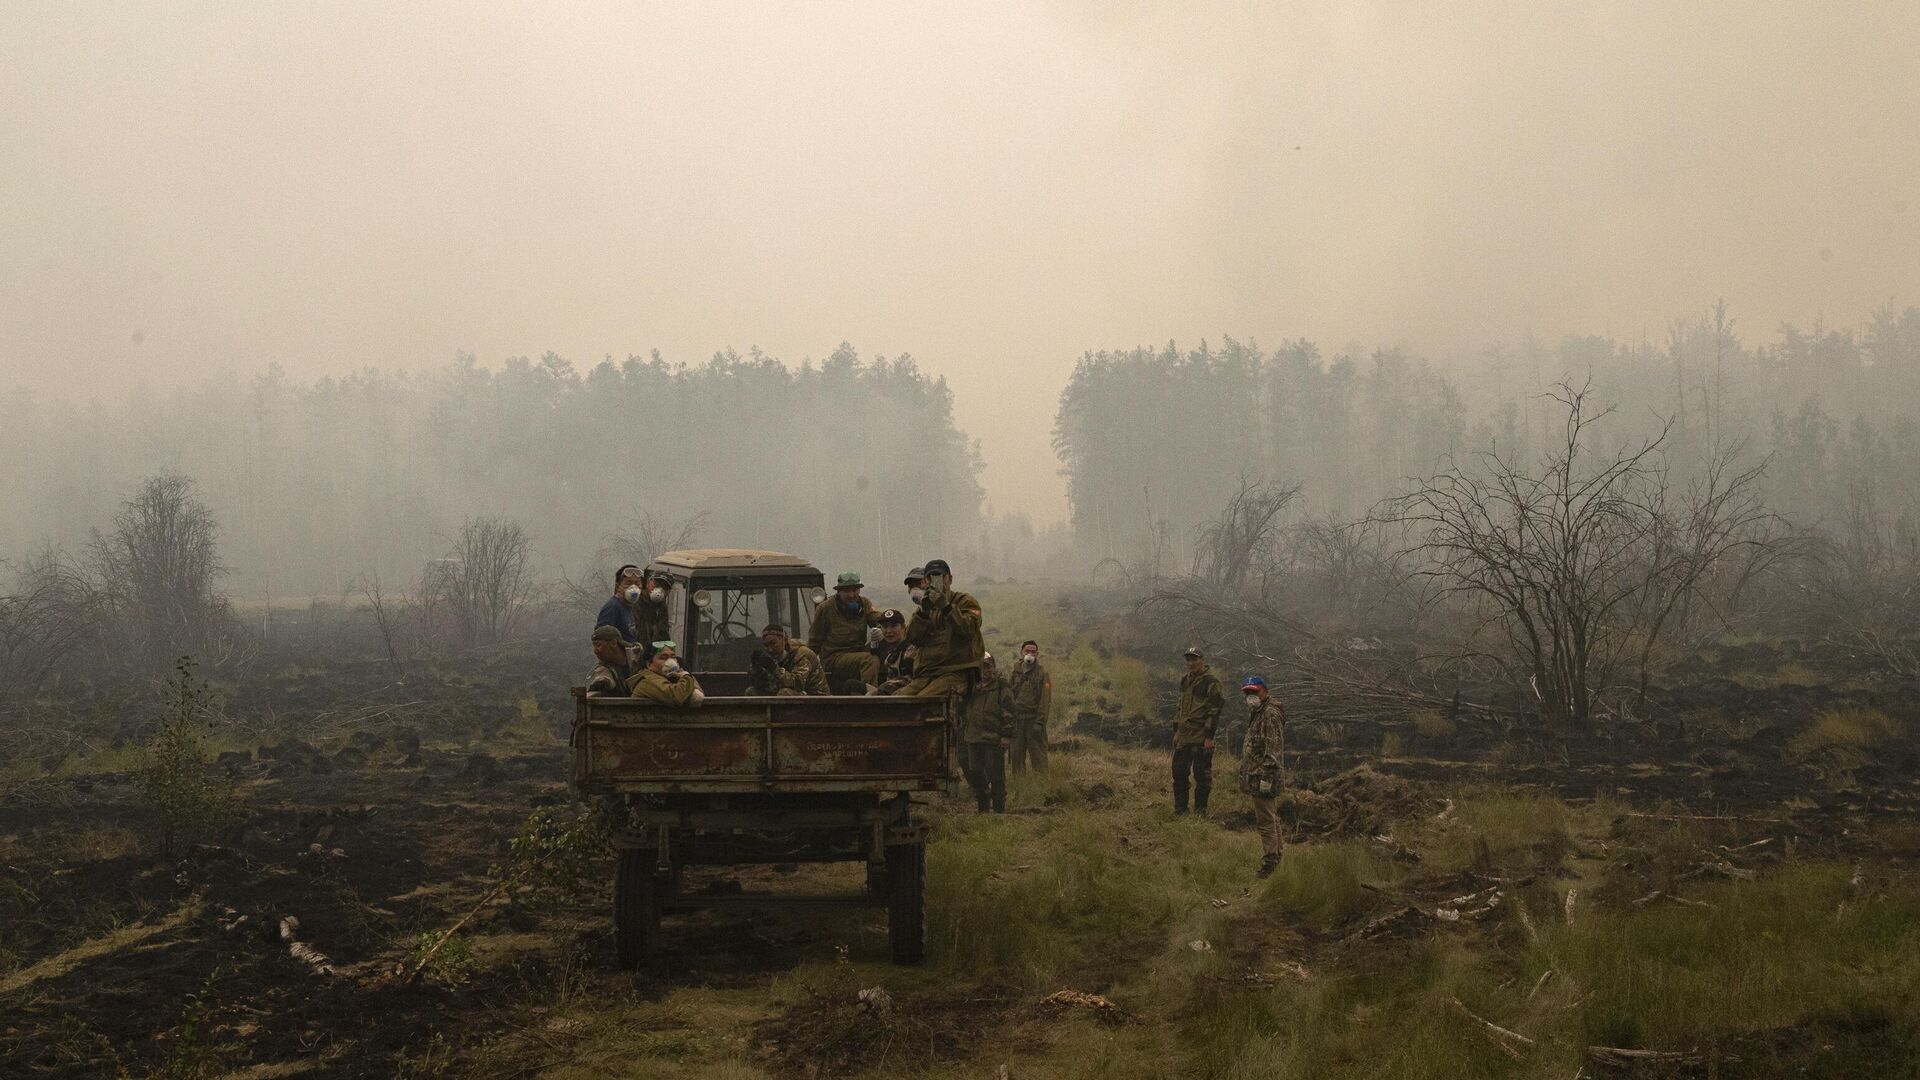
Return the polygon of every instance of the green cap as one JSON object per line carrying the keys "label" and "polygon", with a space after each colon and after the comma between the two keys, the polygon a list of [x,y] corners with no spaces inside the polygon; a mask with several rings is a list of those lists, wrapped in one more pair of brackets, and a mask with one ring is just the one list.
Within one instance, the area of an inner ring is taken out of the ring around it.
{"label": "green cap", "polygon": [[621,635],[618,629],[611,625],[603,624],[596,627],[592,633],[592,640],[598,641],[602,640],[615,641],[622,641]]}
{"label": "green cap", "polygon": [[838,575],[836,588],[862,587],[862,582],[859,574],[854,571],[846,571]]}

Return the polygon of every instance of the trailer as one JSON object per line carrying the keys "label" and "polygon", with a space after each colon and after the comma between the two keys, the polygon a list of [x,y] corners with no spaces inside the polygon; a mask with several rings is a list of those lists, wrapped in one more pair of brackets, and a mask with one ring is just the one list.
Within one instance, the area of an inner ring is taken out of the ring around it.
{"label": "trailer", "polygon": [[[745,670],[695,672],[709,694],[702,706],[678,709],[627,697],[590,696],[576,686],[573,781],[581,797],[609,802],[616,807],[615,938],[621,964],[638,966],[656,943],[663,914],[724,905],[858,903],[887,908],[891,955],[896,963],[919,963],[925,952],[926,827],[915,815],[914,796],[957,791],[956,720],[947,699],[880,696],[727,696],[725,689],[744,686]],[[680,651],[688,659],[736,659],[748,608],[798,613],[800,599],[820,589],[820,572],[791,555],[732,551],[663,555],[650,569],[679,568],[674,625],[699,634]],[[836,896],[690,894],[681,887],[686,867],[864,861],[867,885],[861,893]]]}

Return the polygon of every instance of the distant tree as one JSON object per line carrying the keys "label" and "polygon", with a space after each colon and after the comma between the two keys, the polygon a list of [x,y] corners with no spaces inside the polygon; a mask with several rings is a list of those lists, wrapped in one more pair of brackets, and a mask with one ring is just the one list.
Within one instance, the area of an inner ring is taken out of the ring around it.
{"label": "distant tree", "polygon": [[500,517],[467,518],[446,558],[434,563],[422,588],[433,595],[456,622],[463,642],[470,645],[494,644],[510,636],[532,600],[536,585],[529,566],[530,543],[520,524]]}
{"label": "distant tree", "polygon": [[33,697],[56,669],[75,660],[75,653],[101,645],[105,635],[102,617],[105,609],[102,593],[81,565],[50,547],[27,559],[17,572],[9,593],[0,596],[0,698]]}
{"label": "distant tree", "polygon": [[215,589],[224,569],[217,548],[218,526],[209,508],[196,496],[192,479],[176,474],[163,474],[148,478],[119,508],[108,531],[92,531],[92,560],[113,622],[107,636],[114,640],[116,655],[141,654],[155,670],[181,654],[220,655],[234,631],[229,604]]}
{"label": "distant tree", "polygon": [[1414,528],[1423,573],[1441,586],[1441,595],[1462,599],[1484,614],[1480,625],[1493,631],[1497,644],[1486,653],[1531,688],[1546,721],[1587,725],[1600,693],[1612,686],[1624,663],[1638,660],[1643,689],[1648,656],[1677,609],[1702,593],[1711,576],[1742,550],[1759,559],[1778,544],[1761,529],[1765,519],[1755,495],[1761,468],[1738,470],[1723,462],[1681,493],[1671,487],[1664,457],[1665,432],[1610,452],[1601,448],[1595,425],[1613,410],[1593,407],[1590,385],[1561,384],[1550,395],[1563,411],[1561,438],[1538,467],[1490,449],[1469,464],[1450,467],[1378,510],[1382,520]]}

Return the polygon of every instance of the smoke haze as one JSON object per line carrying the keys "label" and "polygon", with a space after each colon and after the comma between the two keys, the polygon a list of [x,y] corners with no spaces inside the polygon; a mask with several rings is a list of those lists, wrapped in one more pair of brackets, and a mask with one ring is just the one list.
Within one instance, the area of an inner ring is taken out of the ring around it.
{"label": "smoke haze", "polygon": [[1530,334],[1601,333],[1636,341],[1724,296],[1744,329],[1762,335],[1784,320],[1856,323],[1886,299],[1920,300],[1920,8],[1910,4],[1505,5],[965,6],[910,14],[896,5],[456,5],[10,5],[0,58],[0,385],[81,402],[280,364],[296,377],[443,366],[460,350],[490,362],[552,350],[581,364],[653,349],[691,363],[727,346],[821,360],[843,339],[885,354],[909,353],[953,386],[958,427],[982,441],[988,502],[1051,523],[1067,513],[1048,433],[1065,379],[1083,350],[1232,335],[1398,344],[1443,359]]}

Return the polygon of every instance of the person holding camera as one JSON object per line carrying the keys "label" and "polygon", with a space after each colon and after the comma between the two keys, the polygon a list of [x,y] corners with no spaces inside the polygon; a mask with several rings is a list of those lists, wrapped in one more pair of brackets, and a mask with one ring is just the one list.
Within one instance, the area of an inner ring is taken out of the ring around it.
{"label": "person holding camera", "polygon": [[1277,806],[1283,783],[1284,713],[1279,703],[1271,699],[1265,680],[1260,675],[1251,675],[1244,680],[1241,687],[1248,714],[1245,744],[1239,768],[1239,785],[1252,801],[1255,828],[1262,844],[1263,858],[1257,875],[1263,878],[1269,876],[1280,863],[1284,842]]}
{"label": "person holding camera", "polygon": [[924,587],[907,627],[906,640],[915,647],[914,677],[898,692],[904,696],[965,696],[976,679],[986,653],[982,631],[982,610],[976,598],[954,588],[951,570],[944,559],[932,559],[924,566]]}
{"label": "person holding camera", "polygon": [[762,647],[749,658],[751,691],[756,695],[776,696],[825,695],[830,693],[824,668],[815,653],[806,645],[792,641],[783,624],[771,623],[764,628],[761,638]]}

